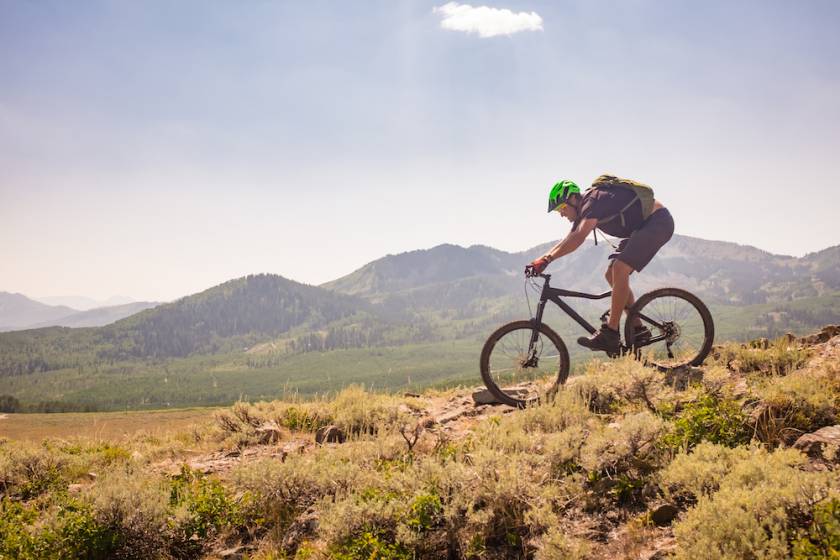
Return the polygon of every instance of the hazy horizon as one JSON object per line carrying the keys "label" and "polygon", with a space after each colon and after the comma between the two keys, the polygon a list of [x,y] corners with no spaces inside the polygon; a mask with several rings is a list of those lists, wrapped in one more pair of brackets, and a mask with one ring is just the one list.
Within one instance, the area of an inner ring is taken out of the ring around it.
{"label": "hazy horizon", "polygon": [[[172,298],[155,300],[138,298],[121,294],[116,294],[101,298],[95,298],[82,294],[60,294],[36,295],[0,289],[0,292],[15,293],[26,296],[30,299],[49,305],[62,305],[73,308],[79,311],[84,311],[98,307],[103,307],[133,303],[156,301],[162,303],[174,301],[183,297],[190,296],[230,280],[236,279],[241,277],[231,277],[214,284],[201,287],[192,292],[180,294]],[[352,270],[314,285],[320,285],[332,281],[361,268],[373,261],[389,256],[407,252],[429,250],[441,245],[439,244],[434,246],[412,249],[398,253],[390,253],[361,264]],[[86,300],[91,303],[85,305],[73,305],[70,300]],[[770,252],[775,256],[801,258],[812,252],[800,256],[779,254]],[[253,271],[242,276],[256,274],[273,274],[267,271]],[[526,251],[532,247],[511,250],[506,252],[517,252]],[[707,241],[729,243],[725,240],[703,239]],[[743,246],[765,251],[760,247],[748,245]],[[837,246],[833,245],[813,252],[818,252]],[[292,281],[303,282],[295,278],[286,277]],[[454,244],[466,248],[482,244],[478,244],[466,246]],[[590,238],[586,243],[592,243]],[[91,304],[95,301],[95,305]]]}
{"label": "hazy horizon", "polygon": [[4,76],[0,106],[0,290],[40,297],[79,295],[100,300],[122,293],[136,300],[168,301],[250,273],[270,272],[313,285],[337,278],[381,256],[450,243],[519,251],[565,235],[568,222],[544,211],[548,188],[560,177],[586,184],[604,171],[650,183],[675,217],[677,234],[754,246],[773,253],[799,256],[840,244],[835,218],[840,196],[831,184],[840,137],[840,5],[833,2],[670,2],[530,1],[460,4],[421,1],[318,4],[194,2],[117,3],[104,0],[70,4],[54,1],[0,3],[0,69]]}

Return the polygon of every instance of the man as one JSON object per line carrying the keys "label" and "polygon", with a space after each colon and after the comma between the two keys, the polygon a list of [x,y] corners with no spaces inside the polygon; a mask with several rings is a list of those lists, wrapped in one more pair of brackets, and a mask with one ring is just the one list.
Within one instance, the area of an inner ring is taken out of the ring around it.
{"label": "man", "polygon": [[[610,262],[604,277],[612,288],[611,306],[608,320],[593,336],[579,338],[578,343],[594,351],[604,351],[611,356],[618,356],[620,344],[619,325],[622,313],[636,301],[629,285],[629,277],[635,271],[640,272],[674,233],[674,223],[671,214],[653,195],[652,189],[645,184],[602,174],[583,195],[575,182],[565,180],[555,184],[550,192],[548,212],[556,211],[573,223],[571,232],[543,256],[535,260],[526,267],[526,273],[540,274],[549,263],[576,250],[596,227],[608,235],[622,239],[615,253],[609,256]],[[636,340],[650,339],[651,333],[637,318],[634,326]]]}

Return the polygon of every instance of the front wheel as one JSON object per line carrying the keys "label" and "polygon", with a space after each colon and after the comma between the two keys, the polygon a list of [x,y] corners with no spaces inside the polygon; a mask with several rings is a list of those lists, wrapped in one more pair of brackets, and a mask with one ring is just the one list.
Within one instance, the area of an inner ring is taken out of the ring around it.
{"label": "front wheel", "polygon": [[483,381],[489,390],[499,402],[512,406],[522,408],[554,393],[559,385],[565,383],[570,369],[570,361],[567,348],[559,335],[546,325],[540,325],[535,343],[531,344],[534,326],[530,320],[512,322],[502,326],[490,335],[482,350],[480,360],[480,368]]}
{"label": "front wheel", "polygon": [[[661,288],[645,294],[638,299],[628,311],[628,318],[625,324],[625,339],[627,346],[633,349],[646,363],[664,371],[668,371],[687,366],[699,366],[710,352],[714,338],[714,323],[709,310],[701,300],[689,292],[676,288]],[[639,319],[642,325],[649,329],[651,336],[635,342],[634,323],[639,324],[635,319]]]}

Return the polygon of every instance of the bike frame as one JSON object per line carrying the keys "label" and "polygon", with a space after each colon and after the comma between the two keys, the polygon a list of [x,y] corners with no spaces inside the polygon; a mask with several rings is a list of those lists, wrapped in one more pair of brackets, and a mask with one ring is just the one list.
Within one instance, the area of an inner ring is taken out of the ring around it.
{"label": "bike frame", "polygon": [[[612,292],[608,291],[600,294],[592,294],[550,287],[550,281],[551,275],[539,274],[538,276],[545,280],[535,315],[531,320],[534,326],[529,347],[533,348],[539,336],[539,327],[542,323],[542,317],[547,302],[551,301],[559,307],[570,317],[589,333],[594,334],[596,329],[560,297],[571,297],[595,300],[605,299],[611,296]],[[668,333],[668,327],[642,314],[637,314],[641,319],[658,328],[662,332]],[[645,346],[668,339],[668,335],[664,334],[653,338],[638,347]],[[629,348],[624,344],[620,344],[623,351]]]}

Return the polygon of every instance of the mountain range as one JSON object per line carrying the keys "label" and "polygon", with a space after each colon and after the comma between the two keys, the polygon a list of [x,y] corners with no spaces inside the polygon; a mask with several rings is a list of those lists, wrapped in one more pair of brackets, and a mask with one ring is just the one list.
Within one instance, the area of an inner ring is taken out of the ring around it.
{"label": "mountain range", "polygon": [[[642,290],[668,285],[686,288],[713,302],[735,304],[751,304],[787,301],[826,294],[840,289],[840,245],[800,258],[772,254],[753,247],[675,235],[643,272],[633,277],[632,284]],[[441,245],[432,249],[387,256],[372,262],[346,276],[322,285],[328,289],[375,299],[415,289],[454,282],[469,278],[509,277],[519,282],[524,265],[549,250],[554,241],[518,253],[508,253],[484,246],[461,247],[454,245]],[[609,255],[615,249],[604,241],[597,245],[588,243],[577,251],[553,263],[546,272],[552,273],[569,288],[593,291],[609,289],[603,277]]]}
{"label": "mountain range", "polygon": [[[73,308],[66,305],[50,305],[27,297],[18,293],[0,292],[0,331],[31,329],[51,326],[84,327],[102,326],[132,315],[159,304],[155,302],[134,302],[84,309]],[[76,300],[80,298],[57,298],[61,301]]]}
{"label": "mountain range", "polygon": [[[382,257],[347,275],[317,287],[273,275],[262,274],[236,279],[166,304],[151,307],[101,327],[75,328],[51,327],[0,333],[0,394],[12,394],[30,401],[47,398],[107,406],[152,406],[156,403],[202,404],[228,402],[245,393],[269,397],[281,389],[315,393],[353,382],[369,382],[391,387],[474,377],[476,355],[488,333],[504,321],[530,316],[525,297],[524,266],[552,246],[550,242],[515,254],[483,246],[446,245]],[[675,236],[640,275],[633,275],[632,284],[637,294],[661,285],[683,287],[699,295],[712,309],[719,338],[776,336],[788,330],[799,332],[840,320],[840,245],[797,258],[730,243]],[[552,285],[596,293],[608,289],[603,273],[613,248],[608,243],[588,244],[550,266]],[[563,337],[578,337],[580,328],[552,310],[546,317]],[[576,300],[572,305],[593,322],[603,309]],[[539,295],[531,291],[531,305]]]}
{"label": "mountain range", "polygon": [[97,308],[119,306],[131,303],[135,303],[136,300],[125,296],[114,296],[110,297],[105,300],[98,300],[84,296],[49,296],[45,297],[33,297],[34,300],[47,305],[63,305],[81,311],[87,311]]}

